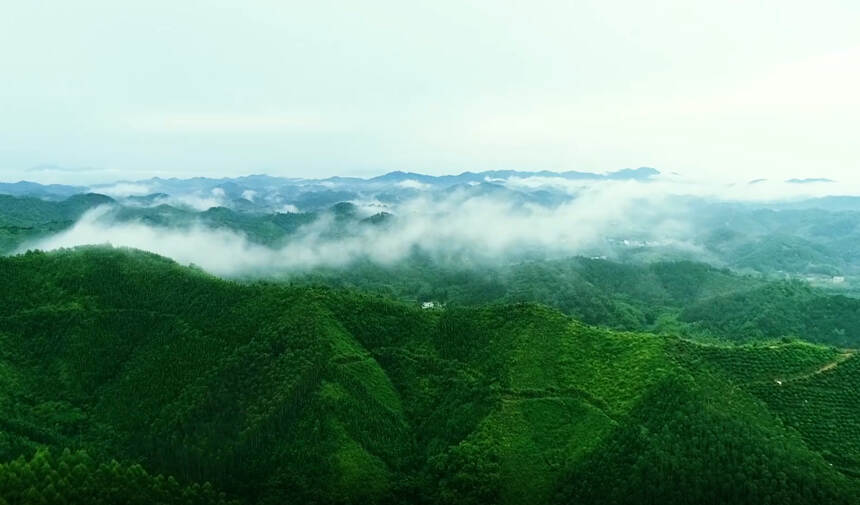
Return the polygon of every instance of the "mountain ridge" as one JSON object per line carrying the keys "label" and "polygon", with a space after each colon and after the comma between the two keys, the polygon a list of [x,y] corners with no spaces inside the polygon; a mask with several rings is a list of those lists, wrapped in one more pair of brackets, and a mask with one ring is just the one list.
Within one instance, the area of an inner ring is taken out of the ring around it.
{"label": "mountain ridge", "polygon": [[464,172],[454,175],[431,175],[399,171],[393,171],[382,175],[365,178],[357,177],[299,178],[292,177],[272,176],[265,174],[250,174],[245,176],[213,178],[201,176],[186,178],[166,178],[156,177],[134,180],[120,180],[110,183],[87,186],[76,186],[57,184],[43,184],[27,181],[12,183],[0,183],[0,194],[9,194],[19,196],[39,196],[62,197],[88,191],[97,192],[101,189],[111,188],[119,184],[133,184],[178,185],[186,187],[207,188],[216,188],[226,184],[244,184],[251,188],[258,188],[267,186],[326,183],[360,185],[371,185],[381,183],[396,183],[410,180],[433,185],[452,185],[473,182],[482,182],[488,179],[507,179],[513,177],[554,177],[575,180],[599,180],[604,179],[644,181],[660,174],[658,170],[648,167],[641,167],[636,169],[624,169],[604,174],[588,172],[568,171],[563,172],[541,171],[494,170],[478,172]]}

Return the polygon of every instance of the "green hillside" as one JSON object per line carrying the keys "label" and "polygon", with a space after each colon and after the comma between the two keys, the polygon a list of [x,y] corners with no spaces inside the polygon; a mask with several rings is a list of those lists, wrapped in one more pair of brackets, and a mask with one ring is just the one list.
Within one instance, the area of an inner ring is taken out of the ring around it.
{"label": "green hillside", "polygon": [[407,261],[387,266],[361,261],[345,269],[320,269],[287,277],[290,283],[304,285],[325,285],[370,291],[412,302],[432,301],[451,307],[475,307],[494,302],[512,303],[535,302],[549,306],[586,323],[619,330],[664,333],[717,342],[747,342],[764,339],[801,337],[812,342],[843,347],[860,347],[860,299],[826,291],[801,281],[770,280],[762,277],[743,275],[701,263],[682,261],[630,264],[580,257],[479,267],[454,267],[416,254]]}
{"label": "green hillside", "polygon": [[[97,497],[105,504],[131,493],[162,504],[188,494],[187,503],[418,503],[691,503],[853,503],[860,490],[855,358],[852,351],[798,342],[765,342],[741,346],[699,344],[670,334],[631,333],[585,325],[553,308],[532,303],[495,303],[422,310],[418,305],[353,290],[283,284],[227,282],[148,253],[115,249],[85,248],[48,253],[35,252],[0,260],[0,441],[0,502],[19,503],[28,492],[32,503],[84,503],[106,481],[118,494]],[[729,285],[714,281],[689,288],[671,288],[648,296],[670,300],[716,292]],[[670,267],[659,267],[651,274],[665,280],[680,275]]]}
{"label": "green hillside", "polygon": [[[224,207],[212,207],[202,212],[180,204],[170,205],[163,203],[155,205],[160,200],[148,201],[149,197],[139,197],[142,206],[132,199],[117,201],[102,194],[89,193],[73,195],[63,200],[45,200],[34,197],[19,197],[0,194],[0,254],[9,254],[32,241],[69,229],[87,211],[102,205],[111,205],[110,211],[104,216],[105,223],[138,223],[162,229],[183,229],[204,225],[207,229],[231,231],[254,243],[274,247],[283,246],[289,238],[303,226],[314,222],[325,214],[332,217],[326,232],[331,237],[342,236],[350,231],[359,230],[366,226],[383,225],[391,215],[382,213],[362,219],[356,212],[356,207],[352,203],[341,202],[319,212],[290,213],[276,212],[263,212],[256,209],[232,209]],[[153,195],[167,198],[168,195]]]}
{"label": "green hillside", "polygon": [[691,304],[683,309],[679,317],[681,321],[692,323],[696,328],[730,341],[747,341],[771,338],[795,336],[812,341],[846,347],[860,347],[860,299],[839,295],[828,295],[801,282],[779,282],[767,284],[755,289],[717,296]]}
{"label": "green hillside", "polygon": [[102,195],[89,193],[74,195],[62,201],[45,200],[34,197],[17,197],[0,194],[0,254],[9,253],[25,242],[46,236],[68,228],[88,210],[100,205],[113,202],[112,198]]}

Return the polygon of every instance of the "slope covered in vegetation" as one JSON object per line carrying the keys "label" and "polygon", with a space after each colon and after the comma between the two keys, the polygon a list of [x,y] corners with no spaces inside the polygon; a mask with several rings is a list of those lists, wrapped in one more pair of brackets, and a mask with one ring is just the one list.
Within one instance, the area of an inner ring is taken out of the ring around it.
{"label": "slope covered in vegetation", "polygon": [[723,342],[750,342],[755,340],[799,337],[814,342],[845,347],[860,347],[860,335],[853,329],[860,328],[860,299],[828,292],[800,281],[769,280],[759,276],[742,275],[701,263],[685,261],[627,264],[600,259],[577,257],[548,261],[533,261],[482,267],[453,267],[416,254],[410,260],[387,267],[367,262],[356,264],[347,269],[321,269],[288,277],[293,284],[318,284],[372,291],[403,300],[440,303],[449,306],[477,306],[493,302],[536,302],[550,306],[586,323],[621,330],[665,333]]}
{"label": "slope covered in vegetation", "polygon": [[[423,311],[418,305],[344,289],[224,281],[151,254],[123,250],[86,248],[48,253],[30,253],[0,260],[0,411],[0,497],[13,504],[25,491],[20,479],[24,466],[38,466],[33,487],[50,504],[61,491],[52,470],[61,476],[79,450],[87,450],[89,485],[64,477],[65,496],[86,496],[95,479],[119,479],[116,489],[138,489],[167,503],[183,491],[202,504],[234,499],[244,503],[553,503],[561,499],[585,503],[683,503],[694,495],[700,503],[852,503],[860,489],[855,394],[858,376],[851,351],[796,342],[723,346],[703,345],[673,336],[618,331],[587,326],[549,307],[532,303],[496,303]],[[806,400],[815,408],[797,409]]]}

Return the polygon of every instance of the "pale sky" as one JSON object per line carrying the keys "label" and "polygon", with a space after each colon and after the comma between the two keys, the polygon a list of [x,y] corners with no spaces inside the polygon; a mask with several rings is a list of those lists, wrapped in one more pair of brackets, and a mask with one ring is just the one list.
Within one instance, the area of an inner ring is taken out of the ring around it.
{"label": "pale sky", "polygon": [[[0,18],[0,180],[81,183],[155,176],[228,176],[258,173],[287,176],[374,175],[397,169],[435,174],[493,169],[606,171],[645,165],[696,177],[746,180],[755,178],[828,177],[841,180],[860,179],[860,1],[841,1],[572,1],[371,0],[349,1],[6,0]],[[64,170],[33,168],[57,165]]]}

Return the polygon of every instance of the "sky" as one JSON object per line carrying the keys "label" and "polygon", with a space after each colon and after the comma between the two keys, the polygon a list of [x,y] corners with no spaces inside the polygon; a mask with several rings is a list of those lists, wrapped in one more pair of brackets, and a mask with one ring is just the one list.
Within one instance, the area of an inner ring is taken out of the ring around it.
{"label": "sky", "polygon": [[151,177],[232,176],[260,173],[295,177],[370,176],[394,170],[439,174],[496,169],[608,171],[643,165],[702,179],[743,180],[758,178],[827,177],[838,180],[860,180],[860,1],[571,1],[373,0],[259,1],[66,0],[5,2],[0,20],[0,181],[91,183]]}

